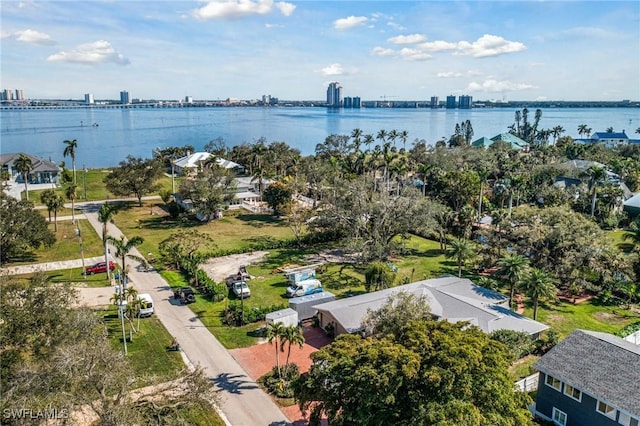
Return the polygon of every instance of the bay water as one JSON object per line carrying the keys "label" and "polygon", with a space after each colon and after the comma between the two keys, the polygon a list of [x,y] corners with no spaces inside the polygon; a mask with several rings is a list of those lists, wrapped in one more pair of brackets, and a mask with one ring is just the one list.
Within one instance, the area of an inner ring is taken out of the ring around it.
{"label": "bay water", "polygon": [[[316,145],[332,134],[349,135],[355,127],[374,136],[382,129],[408,132],[406,148],[410,148],[416,140],[424,140],[430,145],[441,139],[448,139],[454,131],[456,123],[470,120],[474,130],[474,140],[483,136],[490,138],[498,134],[508,132],[518,108],[480,108],[468,110],[377,108],[331,110],[323,107],[189,107],[183,108],[100,108],[0,110],[0,153],[24,152],[59,163],[64,159],[70,166],[70,158],[63,158],[64,140],[75,139],[79,142],[76,154],[76,167],[98,168],[115,166],[129,155],[145,158],[151,157],[154,148],[191,144],[199,151],[211,140],[221,137],[229,147],[245,143],[252,143],[263,136],[269,142],[284,142],[307,155],[314,154]],[[564,134],[579,139],[578,126],[585,124],[594,131],[602,132],[611,127],[617,132],[625,131],[630,138],[637,140],[640,136],[634,133],[640,126],[640,108],[544,108],[539,128],[552,128],[560,124],[565,130]],[[532,121],[535,111],[532,107],[529,114]],[[397,139],[397,144],[400,148],[403,143]]]}

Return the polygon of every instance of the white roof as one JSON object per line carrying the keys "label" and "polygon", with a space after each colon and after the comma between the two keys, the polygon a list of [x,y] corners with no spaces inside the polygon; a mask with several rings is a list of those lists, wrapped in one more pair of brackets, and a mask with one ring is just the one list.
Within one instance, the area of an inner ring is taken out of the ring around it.
{"label": "white roof", "polygon": [[[174,164],[179,167],[184,168],[193,168],[198,167],[198,165],[207,160],[213,155],[207,152],[197,152],[175,160]],[[226,169],[241,168],[242,166],[230,160],[220,158],[216,158],[216,163],[221,167]]]}

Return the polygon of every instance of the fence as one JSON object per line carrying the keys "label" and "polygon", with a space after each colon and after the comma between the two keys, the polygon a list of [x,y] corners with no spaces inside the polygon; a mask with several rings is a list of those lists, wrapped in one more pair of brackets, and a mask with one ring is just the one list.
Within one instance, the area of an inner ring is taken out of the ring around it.
{"label": "fence", "polygon": [[634,344],[639,345],[640,345],[640,330],[637,331],[625,337],[624,340],[625,340]]}
{"label": "fence", "polygon": [[535,373],[520,380],[515,383],[517,388],[524,392],[528,392],[532,391],[537,390],[538,386],[539,374]]}

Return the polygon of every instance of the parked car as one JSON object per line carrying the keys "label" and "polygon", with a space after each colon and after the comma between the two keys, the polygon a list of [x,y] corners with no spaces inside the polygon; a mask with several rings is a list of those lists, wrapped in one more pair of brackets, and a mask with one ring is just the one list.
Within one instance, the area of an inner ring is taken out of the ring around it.
{"label": "parked car", "polygon": [[242,299],[250,297],[251,293],[249,288],[246,282],[244,281],[238,281],[240,282],[235,282],[232,287],[232,290],[236,297]]}
{"label": "parked car", "polygon": [[[86,268],[86,273],[92,275],[90,274],[102,273],[106,273],[107,270],[105,262],[100,262]],[[115,269],[115,265],[111,260],[109,263],[109,270],[112,271]]]}
{"label": "parked car", "polygon": [[323,290],[322,285],[320,281],[316,279],[308,279],[310,280],[301,281],[291,284],[286,290],[286,297],[298,297],[322,292]]}
{"label": "parked car", "polygon": [[174,298],[180,300],[182,304],[187,304],[195,302],[195,294],[192,288],[188,287],[183,287],[174,289]]}
{"label": "parked car", "polygon": [[150,316],[154,314],[153,300],[149,293],[138,294],[138,299],[141,301],[140,306],[138,314],[142,317]]}

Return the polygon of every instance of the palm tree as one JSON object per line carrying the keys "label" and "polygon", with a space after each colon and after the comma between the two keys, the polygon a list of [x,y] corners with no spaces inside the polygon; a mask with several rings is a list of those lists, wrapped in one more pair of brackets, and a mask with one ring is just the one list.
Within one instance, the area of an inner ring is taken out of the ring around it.
{"label": "palm tree", "polygon": [[77,197],[77,185],[73,184],[71,184],[66,188],[65,193],[66,197],[71,201],[72,205],[72,223],[75,223],[75,200]]}
{"label": "palm tree", "polygon": [[50,224],[51,222],[51,213],[53,209],[53,199],[56,195],[55,191],[52,189],[45,189],[40,195],[40,199],[42,203],[43,204],[47,207],[48,213],[48,218]]}
{"label": "palm tree", "polygon": [[29,200],[28,185],[28,178],[29,174],[33,169],[33,163],[31,158],[24,154],[19,154],[18,158],[14,161],[13,166],[21,172],[24,182],[26,198],[27,202]]}
{"label": "palm tree", "polygon": [[77,184],[76,177],[76,165],[75,161],[76,155],[75,157],[77,146],[77,139],[71,140],[64,140],[65,147],[63,153],[64,157],[70,156],[72,160],[73,180],[73,184],[75,185]]}
{"label": "palm tree", "polygon": [[561,135],[561,134],[565,132],[565,130],[562,126],[558,125],[551,129],[554,145],[556,141]]}
{"label": "palm tree", "polygon": [[623,236],[623,241],[631,241],[633,248],[640,247],[640,216],[638,216],[631,222],[627,231]]}
{"label": "palm tree", "polygon": [[581,136],[590,134],[589,133],[588,126],[585,124],[580,124],[578,127],[578,134]]}
{"label": "palm tree", "polygon": [[[116,251],[115,256],[121,260],[123,282],[124,284],[124,289],[126,292],[127,276],[127,272],[126,259],[128,258],[139,262],[147,268],[147,263],[144,258],[136,255],[128,254],[132,249],[144,242],[143,237],[135,236],[128,240],[123,234],[119,240],[111,236],[107,236],[107,240],[111,242]],[[107,271],[109,268],[107,263],[107,265]]]}
{"label": "palm tree", "polygon": [[282,351],[284,351],[285,342],[288,346],[287,355],[284,370],[286,376],[289,364],[289,360],[291,351],[291,345],[297,345],[302,349],[305,342],[302,327],[298,326],[290,326],[284,328],[281,338],[280,349]]}
{"label": "palm tree", "polygon": [[57,212],[64,207],[64,201],[63,197],[57,194],[56,194],[52,197],[51,202],[51,207],[54,213],[54,228],[57,233],[58,228],[57,225]]}
{"label": "palm tree", "polygon": [[469,240],[463,238],[459,238],[451,242],[451,251],[447,254],[447,258],[452,258],[456,260],[458,271],[458,277],[461,277],[462,267],[468,260],[472,259],[476,255],[476,251],[473,243]]}
{"label": "palm tree", "polygon": [[279,347],[278,342],[282,337],[284,333],[285,326],[281,323],[272,323],[267,326],[267,331],[266,335],[267,339],[270,344],[275,341],[275,345],[276,363],[277,372],[279,379],[281,376],[280,366],[279,359]]}
{"label": "palm tree", "polygon": [[586,172],[586,174],[589,178],[589,188],[592,192],[591,211],[591,217],[594,217],[597,198],[597,186],[605,179],[606,175],[606,171],[603,167],[595,166],[591,166]]}
{"label": "palm tree", "polygon": [[115,207],[107,202],[105,202],[100,208],[98,212],[98,220],[102,225],[102,236],[104,251],[105,259],[105,263],[107,266],[107,279],[110,280],[110,270],[108,266],[109,264],[107,243],[108,239],[107,228],[107,224],[112,221],[113,216],[117,211]]}
{"label": "palm tree", "polygon": [[533,306],[533,319],[537,320],[538,303],[540,299],[553,298],[556,293],[556,289],[554,280],[545,270],[534,268],[519,282],[519,288],[532,300]]}
{"label": "palm tree", "polygon": [[524,256],[516,254],[510,254],[498,260],[497,265],[499,269],[498,272],[498,276],[507,281],[509,285],[509,304],[512,306],[515,288],[526,275],[529,267],[529,259]]}

